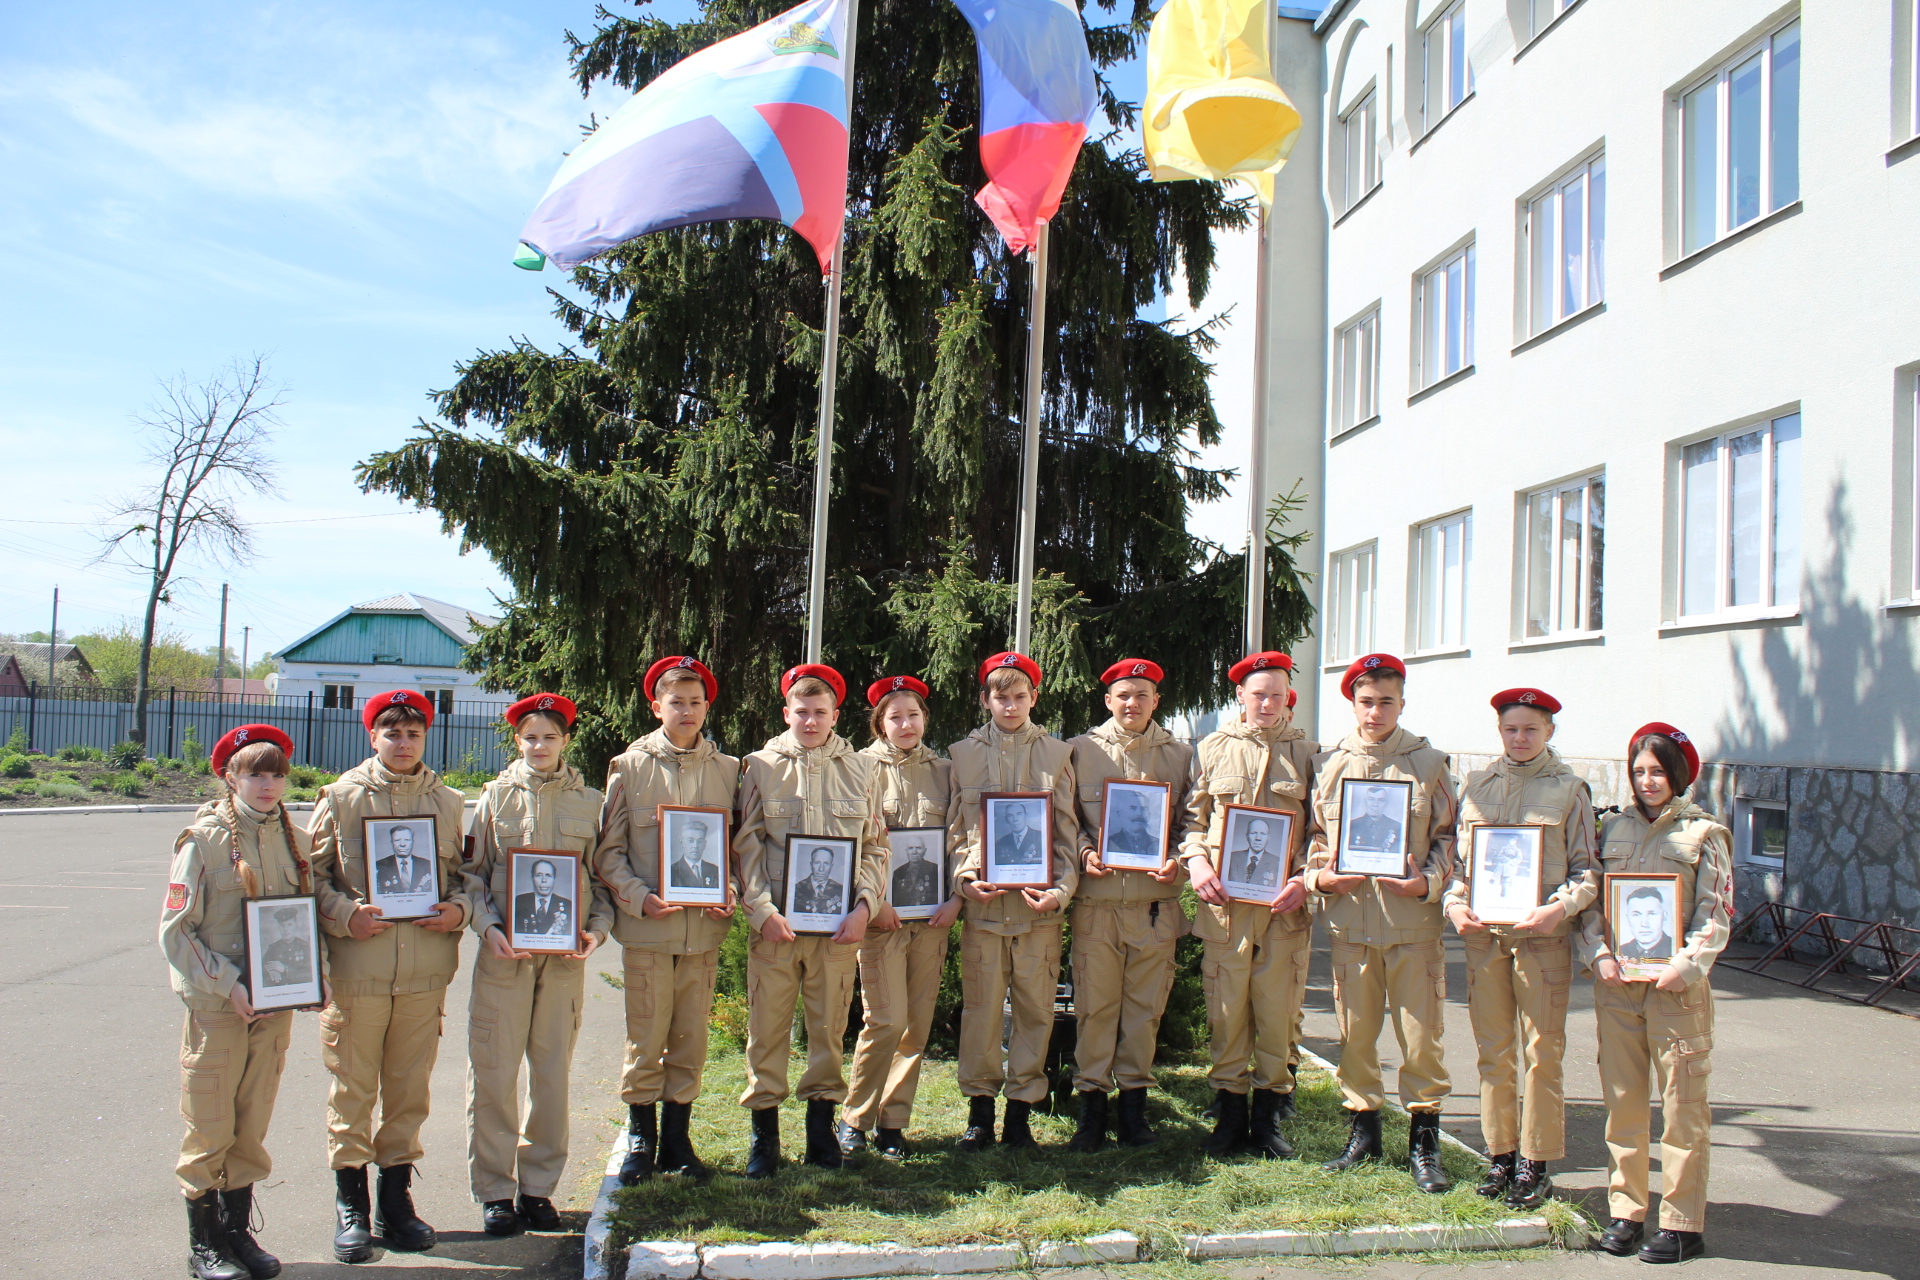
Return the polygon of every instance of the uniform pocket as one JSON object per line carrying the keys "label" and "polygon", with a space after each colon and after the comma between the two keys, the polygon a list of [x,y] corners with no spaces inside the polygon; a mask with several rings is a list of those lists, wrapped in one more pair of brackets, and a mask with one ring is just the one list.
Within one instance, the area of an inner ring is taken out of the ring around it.
{"label": "uniform pocket", "polygon": [[337,1076],[343,1074],[346,1066],[347,1050],[344,1042],[349,1019],[347,1010],[337,1004],[329,1004],[322,1009],[318,1018],[318,1031],[323,1062],[329,1072]]}
{"label": "uniform pocket", "polygon": [[1274,794],[1298,801],[1304,799],[1307,793],[1307,789],[1304,783],[1295,780],[1277,779],[1270,782],[1270,789]]}
{"label": "uniform pocket", "polygon": [[1676,1039],[1673,1043],[1673,1071],[1674,1090],[1677,1100],[1685,1102],[1707,1102],[1709,1094],[1712,1039],[1710,1035]]}
{"label": "uniform pocket", "polygon": [[583,851],[591,845],[597,837],[597,829],[596,824],[576,819],[561,818],[557,820],[556,827],[563,851]]}
{"label": "uniform pocket", "polygon": [[181,1089],[181,1114],[190,1124],[225,1120],[229,1115],[228,1101],[221,1083],[222,1072],[216,1070],[183,1069]]}
{"label": "uniform pocket", "polygon": [[864,798],[839,798],[827,800],[827,809],[830,816],[842,820],[867,818],[871,811],[871,802]]}
{"label": "uniform pocket", "polygon": [[1206,790],[1212,796],[1238,796],[1246,786],[1248,781],[1245,776],[1227,775],[1216,775],[1207,779]]}

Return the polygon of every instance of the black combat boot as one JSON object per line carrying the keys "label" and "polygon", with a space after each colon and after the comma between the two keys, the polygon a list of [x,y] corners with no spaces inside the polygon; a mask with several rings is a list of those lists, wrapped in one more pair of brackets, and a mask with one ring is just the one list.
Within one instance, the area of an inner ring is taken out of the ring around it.
{"label": "black combat boot", "polygon": [[1281,1094],[1276,1113],[1277,1118],[1283,1120],[1294,1117],[1297,1111],[1295,1093],[1297,1089],[1297,1064],[1289,1064],[1288,1069],[1289,1078],[1286,1089]]}
{"label": "black combat boot", "polygon": [[1381,1159],[1383,1154],[1381,1135],[1381,1116],[1378,1110],[1356,1110],[1350,1112],[1350,1134],[1344,1150],[1334,1160],[1324,1163],[1323,1168],[1331,1172],[1345,1172],[1365,1161]]}
{"label": "black combat boot", "polygon": [[1038,1146],[1029,1128],[1029,1120],[1032,1104],[1008,1098],[1000,1139],[1002,1146],[1029,1151],[1038,1151]]}
{"label": "black combat boot", "polygon": [[434,1229],[418,1217],[411,1198],[410,1186],[415,1166],[406,1164],[380,1168],[378,1172],[373,1227],[374,1232],[383,1238],[390,1249],[413,1252],[430,1249],[437,1243]]}
{"label": "black combat boot", "polygon": [[1280,1129],[1278,1110],[1279,1099],[1287,1096],[1272,1090],[1254,1089],[1250,1096],[1247,1142],[1253,1151],[1269,1159],[1289,1159],[1295,1156],[1295,1149]]}
{"label": "black combat boot", "polygon": [[520,1194],[517,1203],[517,1216],[524,1221],[530,1230],[551,1233],[563,1230],[563,1223],[550,1198]]}
{"label": "black combat boot", "polygon": [[521,1227],[520,1221],[513,1198],[483,1202],[482,1229],[487,1235],[497,1237],[509,1237],[518,1233]]}
{"label": "black combat boot", "polygon": [[1553,1187],[1546,1162],[1522,1158],[1519,1162],[1517,1171],[1506,1196],[1508,1206],[1515,1209],[1535,1209],[1553,1197]]}
{"label": "black combat boot", "polygon": [[1120,1090],[1116,1110],[1116,1135],[1122,1146],[1143,1147],[1156,1145],[1158,1137],[1146,1118],[1147,1090],[1143,1088]]}
{"label": "black combat boot", "polygon": [[1660,1264],[1681,1263],[1704,1255],[1703,1233],[1660,1229],[1638,1250],[1638,1257],[1643,1263]]}
{"label": "black combat boot", "polygon": [[827,1099],[809,1099],[806,1105],[805,1134],[806,1148],[805,1163],[823,1168],[836,1169],[843,1167],[844,1159],[836,1133],[835,1114],[838,1103]]}
{"label": "black combat boot", "polygon": [[222,1202],[219,1192],[209,1190],[196,1199],[185,1200],[189,1222],[189,1273],[199,1280],[247,1280],[251,1272],[227,1252]]}
{"label": "black combat boot", "polygon": [[1103,1090],[1078,1092],[1079,1108],[1076,1132],[1066,1146],[1069,1151],[1087,1153],[1100,1151],[1106,1144],[1108,1098]]}
{"label": "black combat boot", "polygon": [[632,1186],[652,1176],[655,1171],[655,1154],[658,1144],[655,1105],[630,1104],[627,1153],[617,1175],[622,1185]]}
{"label": "black combat boot", "polygon": [[1204,1154],[1218,1158],[1224,1158],[1239,1149],[1245,1140],[1249,1111],[1247,1095],[1220,1090],[1215,1095],[1215,1126],[1210,1136],[1199,1145]]}
{"label": "black combat boot", "polygon": [[253,1187],[249,1186],[222,1192],[222,1196],[228,1254],[258,1280],[267,1280],[280,1274],[282,1268],[280,1260],[260,1247],[252,1234],[255,1229]]}
{"label": "black combat boot", "polygon": [[1476,1194],[1489,1199],[1505,1199],[1516,1170],[1516,1152],[1490,1155],[1490,1167],[1476,1190]]}
{"label": "black combat boot", "polygon": [[369,1192],[366,1166],[336,1169],[336,1218],[337,1230],[333,1245],[336,1261],[345,1264],[364,1262],[371,1258],[373,1251],[373,1236],[370,1230]]}
{"label": "black combat boot", "polygon": [[1415,1185],[1421,1190],[1430,1194],[1445,1194],[1453,1184],[1441,1165],[1439,1115],[1435,1110],[1410,1111],[1409,1149],[1410,1153],[1410,1167]]}
{"label": "black combat boot", "polygon": [[750,1178],[763,1179],[774,1175],[780,1163],[780,1139],[778,1107],[769,1107],[751,1111],[751,1129],[746,1176]]}
{"label": "black combat boot", "polygon": [[977,1152],[987,1149],[995,1142],[995,1100],[993,1095],[977,1095],[969,1098],[969,1113],[967,1126],[958,1144],[960,1150],[967,1152]]}
{"label": "black combat boot", "polygon": [[850,1157],[866,1150],[868,1145],[866,1134],[844,1120],[840,1120],[835,1127],[836,1140],[843,1155]]}
{"label": "black combat boot", "polygon": [[909,1154],[902,1129],[881,1127],[876,1130],[872,1146],[874,1151],[883,1158],[890,1160],[902,1160]]}
{"label": "black combat boot", "polygon": [[660,1173],[695,1179],[705,1179],[710,1173],[690,1144],[690,1125],[692,1104],[669,1102],[662,1103],[660,1146],[656,1166]]}
{"label": "black combat boot", "polygon": [[1592,1240],[1592,1248],[1620,1257],[1632,1256],[1638,1249],[1644,1233],[1644,1224],[1639,1221],[1622,1218],[1615,1218],[1610,1220],[1600,1234]]}

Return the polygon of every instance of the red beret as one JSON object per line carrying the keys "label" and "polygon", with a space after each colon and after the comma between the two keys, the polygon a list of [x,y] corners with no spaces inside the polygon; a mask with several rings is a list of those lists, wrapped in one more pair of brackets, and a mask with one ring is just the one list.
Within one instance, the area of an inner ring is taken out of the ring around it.
{"label": "red beret", "polygon": [[1100,682],[1104,687],[1122,679],[1134,678],[1150,680],[1157,685],[1165,680],[1163,669],[1153,661],[1137,658],[1126,658],[1112,664],[1100,677]]}
{"label": "red beret", "polygon": [[[1631,735],[1629,745],[1630,754],[1634,743],[1648,735],[1657,734],[1670,738],[1678,745],[1688,765],[1690,776],[1685,785],[1689,785],[1698,778],[1700,771],[1700,757],[1697,749],[1687,734],[1667,723],[1655,721],[1642,726]],[[1630,773],[1633,761],[1629,758],[1628,767]],[[1675,784],[1675,791],[1680,790],[1680,784]]]}
{"label": "red beret", "polygon": [[1352,663],[1342,679],[1340,689],[1343,696],[1351,702],[1355,682],[1362,675],[1382,669],[1390,670],[1405,678],[1406,670],[1403,662],[1393,655],[1376,653],[1363,656]]}
{"label": "red beret", "polygon": [[1231,682],[1237,685],[1243,683],[1248,677],[1256,672],[1268,670],[1281,670],[1291,673],[1295,664],[1289,655],[1275,651],[1262,651],[1247,656],[1231,666],[1228,673]]}
{"label": "red beret", "polygon": [[392,706],[409,705],[422,714],[426,721],[426,727],[430,729],[435,716],[434,704],[420,692],[412,690],[390,690],[369,698],[363,710],[363,724],[371,733],[377,716]]}
{"label": "red beret", "polygon": [[1499,691],[1490,700],[1490,705],[1497,711],[1512,705],[1525,705],[1545,712],[1551,715],[1558,714],[1562,709],[1562,704],[1543,690],[1527,687],[1518,687]]}
{"label": "red beret", "polygon": [[990,672],[995,669],[1005,667],[1014,667],[1025,673],[1037,691],[1042,681],[1042,670],[1033,660],[1019,653],[1009,651],[996,654],[984,661],[979,668],[978,677],[980,683],[984,686]]}
{"label": "red beret", "polygon": [[710,702],[716,699],[718,690],[717,680],[706,666],[691,656],[677,655],[659,659],[650,666],[643,680],[643,692],[649,701],[653,701],[657,681],[667,671],[678,668],[691,671],[699,677]]}
{"label": "red beret", "polygon": [[870,705],[877,706],[883,698],[895,692],[910,691],[925,699],[929,697],[929,688],[924,682],[912,676],[898,675],[881,678],[873,682],[866,691],[867,700]]}
{"label": "red beret", "polygon": [[828,684],[834,692],[836,705],[843,703],[846,695],[846,683],[844,678],[837,670],[825,664],[809,663],[792,667],[782,675],[780,688],[783,698],[795,682],[808,677],[818,678]]}
{"label": "red beret", "polygon": [[509,706],[502,715],[505,720],[516,726],[526,714],[536,711],[554,711],[561,715],[567,729],[571,730],[577,717],[577,706],[573,701],[561,695],[550,693],[538,693],[524,698]]}
{"label": "red beret", "polygon": [[1296,707],[1298,700],[1298,691],[1289,687],[1287,699],[1287,707],[1290,709]]}
{"label": "red beret", "polygon": [[210,755],[210,766],[213,774],[217,776],[225,772],[225,767],[232,755],[245,746],[265,742],[277,746],[290,760],[293,754],[293,743],[289,735],[274,726],[262,724],[249,724],[234,728],[220,738],[214,746]]}

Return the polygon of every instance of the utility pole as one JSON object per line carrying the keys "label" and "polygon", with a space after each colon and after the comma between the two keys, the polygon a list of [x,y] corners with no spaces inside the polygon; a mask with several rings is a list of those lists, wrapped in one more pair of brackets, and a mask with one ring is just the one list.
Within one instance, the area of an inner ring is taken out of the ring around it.
{"label": "utility pole", "polygon": [[49,668],[48,691],[51,696],[56,690],[56,669],[58,634],[57,630],[59,595],[59,589],[56,584],[53,591],[52,617],[49,635]]}
{"label": "utility pole", "polygon": [[224,678],[226,651],[229,590],[229,584],[223,583],[222,588],[218,648],[216,662],[216,692],[224,696]]}
{"label": "utility pole", "polygon": [[243,630],[243,655],[241,676],[243,700],[246,692],[246,683],[249,676],[250,642],[250,626],[245,626]]}

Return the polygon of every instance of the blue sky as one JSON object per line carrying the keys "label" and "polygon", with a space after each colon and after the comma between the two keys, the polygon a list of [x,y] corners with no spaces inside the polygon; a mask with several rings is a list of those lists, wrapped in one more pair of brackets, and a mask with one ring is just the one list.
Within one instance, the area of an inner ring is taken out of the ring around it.
{"label": "blue sky", "polygon": [[[52,586],[61,585],[63,633],[109,626],[140,613],[145,591],[137,574],[91,564],[98,509],[143,479],[136,422],[166,377],[202,378],[235,360],[263,353],[287,396],[277,441],[283,496],[242,502],[243,515],[258,523],[260,557],[247,569],[195,564],[162,621],[202,645],[214,641],[220,582],[233,582],[232,643],[251,624],[254,655],[284,644],[351,603],[405,589],[484,609],[503,584],[483,553],[462,557],[432,517],[354,488],[352,464],[403,439],[460,360],[521,335],[544,346],[561,341],[544,288],[557,277],[510,267],[515,234],[587,114],[619,99],[584,102],[568,80],[562,30],[590,31],[593,0],[382,0],[303,5],[108,0],[89,7],[84,32],[60,6],[7,5],[0,23],[0,222],[7,232],[0,264],[0,442],[10,483],[0,529],[0,633],[45,629]],[[651,9],[669,19],[693,12],[693,0],[670,0]],[[1136,64],[1121,80],[1136,100],[1143,75]]]}

